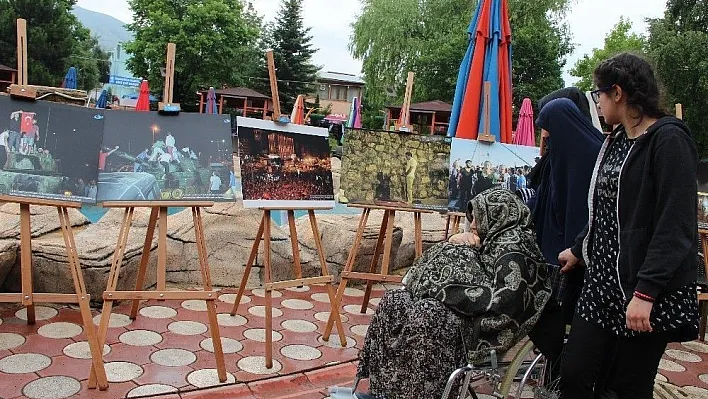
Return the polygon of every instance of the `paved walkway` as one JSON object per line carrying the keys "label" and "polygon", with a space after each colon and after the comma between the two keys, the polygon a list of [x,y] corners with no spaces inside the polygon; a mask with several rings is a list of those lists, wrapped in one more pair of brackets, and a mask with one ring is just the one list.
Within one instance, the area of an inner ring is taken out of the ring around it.
{"label": "paved walkway", "polygon": [[[329,312],[328,297],[323,287],[315,286],[281,291],[274,295],[274,368],[266,369],[264,365],[264,292],[259,289],[248,291],[238,316],[229,315],[235,296],[232,290],[223,291],[217,304],[218,317],[229,377],[227,384],[218,384],[211,341],[207,326],[204,301],[152,301],[144,304],[136,321],[127,318],[128,303],[116,307],[111,318],[107,344],[104,349],[107,374],[111,384],[107,392],[88,390],[86,386],[90,361],[78,310],[65,306],[37,306],[37,323],[31,327],[26,324],[26,312],[17,305],[5,304],[0,307],[0,399],[25,398],[45,399],[78,398],[119,398],[163,395],[165,399],[228,398],[323,398],[327,396],[327,387],[334,385],[346,386],[352,383],[355,374],[357,353],[362,344],[373,310],[360,315],[359,308],[364,291],[354,288],[346,289],[342,311],[348,347],[341,348],[336,338],[325,344],[320,337]],[[708,345],[696,342],[671,345],[662,363],[658,381],[666,381],[681,388],[678,398],[708,398]],[[386,287],[376,286],[371,308],[377,304]]]}

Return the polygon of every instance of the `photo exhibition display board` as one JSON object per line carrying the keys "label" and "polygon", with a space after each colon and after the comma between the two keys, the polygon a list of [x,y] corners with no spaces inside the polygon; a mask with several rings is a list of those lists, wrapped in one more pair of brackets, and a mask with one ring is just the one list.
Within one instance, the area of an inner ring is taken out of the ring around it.
{"label": "photo exhibition display board", "polygon": [[43,101],[31,102],[14,100],[7,96],[0,95],[0,157],[0,194],[25,198],[33,198],[90,203],[96,203],[97,191],[99,152],[104,128],[104,110],[80,107],[70,105]]}
{"label": "photo exhibition display board", "polygon": [[187,201],[191,200],[232,201],[240,197],[239,185],[234,172],[231,124],[230,117],[222,115],[181,113],[177,115],[163,115],[153,112],[105,111],[103,142],[97,154],[98,166],[98,201],[145,201],[168,200]]}
{"label": "photo exhibition display board", "polygon": [[328,142],[328,130],[324,128],[292,124],[278,124],[272,121],[241,117],[237,117],[236,130],[244,207],[251,208],[263,207],[282,208],[334,207],[333,182],[330,155],[331,151]]}
{"label": "photo exhibition display board", "polygon": [[341,190],[338,196],[339,202],[344,203],[389,206],[444,211],[448,204],[448,183],[451,139],[442,136],[422,135],[383,131],[355,130],[345,132],[341,177]]}

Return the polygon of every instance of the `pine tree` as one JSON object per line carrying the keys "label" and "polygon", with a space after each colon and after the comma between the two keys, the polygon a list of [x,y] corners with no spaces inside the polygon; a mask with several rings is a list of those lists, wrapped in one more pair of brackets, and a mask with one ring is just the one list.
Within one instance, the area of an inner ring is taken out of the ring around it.
{"label": "pine tree", "polygon": [[[317,71],[320,69],[311,63],[312,55],[317,51],[311,44],[312,36],[308,35],[312,28],[304,26],[302,12],[302,0],[282,0],[280,12],[275,22],[267,32],[268,37],[265,41],[271,45],[273,49],[282,113],[290,112],[298,95],[305,95],[313,92]],[[267,64],[263,63],[266,70],[267,77]]]}

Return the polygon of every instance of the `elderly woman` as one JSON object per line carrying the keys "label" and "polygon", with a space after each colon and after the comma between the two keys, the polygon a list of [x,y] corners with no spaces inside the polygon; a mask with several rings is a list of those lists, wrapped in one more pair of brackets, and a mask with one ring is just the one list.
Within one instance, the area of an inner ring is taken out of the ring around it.
{"label": "elderly woman", "polygon": [[467,215],[472,231],[453,236],[450,240],[428,249],[416,262],[403,279],[404,289],[386,292],[371,322],[360,357],[358,378],[370,378],[371,395],[384,399],[441,397],[448,377],[458,367],[484,358],[493,350],[504,353],[528,333],[538,318],[550,295],[550,283],[548,266],[536,243],[529,209],[509,190],[489,189],[469,202]]}

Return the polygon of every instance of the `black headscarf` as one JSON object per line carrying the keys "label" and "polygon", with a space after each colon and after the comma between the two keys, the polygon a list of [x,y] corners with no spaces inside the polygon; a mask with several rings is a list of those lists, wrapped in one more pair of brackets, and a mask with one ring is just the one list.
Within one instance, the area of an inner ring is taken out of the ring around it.
{"label": "black headscarf", "polygon": [[538,103],[538,109],[541,110],[546,104],[555,99],[562,98],[566,98],[571,100],[588,120],[592,121],[592,117],[590,111],[590,105],[588,100],[584,93],[576,87],[568,87],[553,92],[542,98]]}

